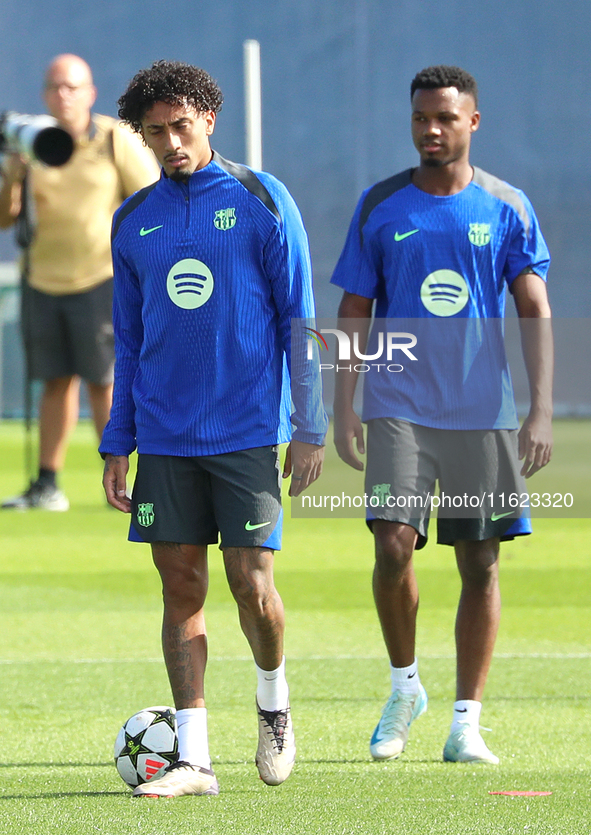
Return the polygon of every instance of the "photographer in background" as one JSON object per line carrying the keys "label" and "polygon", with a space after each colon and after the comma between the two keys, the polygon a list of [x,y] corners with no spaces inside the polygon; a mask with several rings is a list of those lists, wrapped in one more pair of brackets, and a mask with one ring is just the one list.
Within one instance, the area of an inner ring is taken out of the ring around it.
{"label": "photographer in background", "polygon": [[[62,512],[69,508],[68,498],[57,486],[57,473],[63,468],[69,436],[78,419],[80,378],[86,380],[93,419],[99,439],[108,420],[111,403],[114,358],[112,318],[112,266],[110,252],[110,231],[112,215],[125,198],[159,178],[159,168],[151,152],[132,133],[110,117],[90,113],[97,95],[89,65],[76,55],[66,54],[54,58],[46,72],[44,97],[49,113],[72,135],[75,144],[73,156],[64,166],[50,168],[37,163],[27,164],[16,154],[5,156],[0,193],[0,228],[10,227],[26,211],[35,227],[23,284],[22,327],[29,378],[45,381],[39,408],[39,474],[23,494],[2,502],[2,508],[25,509],[35,507]],[[24,206],[24,179],[30,197],[30,207]]]}

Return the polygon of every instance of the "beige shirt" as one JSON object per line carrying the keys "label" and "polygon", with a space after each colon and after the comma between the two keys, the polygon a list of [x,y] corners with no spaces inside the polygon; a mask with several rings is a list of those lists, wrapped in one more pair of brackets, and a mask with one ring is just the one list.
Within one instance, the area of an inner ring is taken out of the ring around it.
{"label": "beige shirt", "polygon": [[72,158],[62,167],[47,167],[37,163],[31,165],[31,180],[37,223],[35,239],[31,248],[31,265],[29,283],[38,290],[54,296],[87,291],[113,275],[110,247],[110,233],[113,214],[125,198],[159,178],[160,169],[151,151],[144,146],[140,137],[112,118],[94,113],[91,135],[77,142]]}

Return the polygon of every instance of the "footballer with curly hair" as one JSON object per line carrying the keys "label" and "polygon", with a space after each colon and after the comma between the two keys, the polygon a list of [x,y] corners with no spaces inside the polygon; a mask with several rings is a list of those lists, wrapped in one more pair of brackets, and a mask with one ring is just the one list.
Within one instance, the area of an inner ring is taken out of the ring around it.
{"label": "footballer with curly hair", "polygon": [[118,102],[120,118],[127,123],[138,133],[142,133],[142,121],[146,113],[158,102],[164,102],[171,105],[183,106],[188,105],[199,113],[211,112],[219,113],[222,107],[223,95],[217,83],[206,71],[201,68],[183,63],[161,60],[156,62],[149,68],[137,73]]}
{"label": "footballer with curly hair", "polygon": [[[217,83],[201,68],[177,62],[159,61],[134,77],[119,102],[121,118],[139,132],[162,166],[161,180],[130,198],[115,215],[112,234],[116,363],[113,409],[99,449],[105,459],[104,487],[110,505],[131,515],[130,539],[149,543],[164,588],[163,651],[177,714],[180,757],[161,778],[136,787],[133,796],[215,795],[219,790],[209,754],[204,688],[207,642],[203,609],[208,586],[207,547],[220,541],[226,573],[256,665],[259,736],[256,763],[263,782],[280,785],[293,770],[295,747],[283,653],[284,611],[273,577],[273,552],[281,546],[282,519],[278,444],[290,441],[282,477],[292,476],[290,494],[296,496],[321,474],[327,420],[322,403],[319,368],[310,362],[294,371],[292,392],[286,369],[292,370],[291,321],[315,316],[308,241],[298,208],[285,186],[272,176],[226,160],[211,148],[210,141],[223,98]],[[137,448],[138,468],[131,500],[125,495],[129,454]]]}

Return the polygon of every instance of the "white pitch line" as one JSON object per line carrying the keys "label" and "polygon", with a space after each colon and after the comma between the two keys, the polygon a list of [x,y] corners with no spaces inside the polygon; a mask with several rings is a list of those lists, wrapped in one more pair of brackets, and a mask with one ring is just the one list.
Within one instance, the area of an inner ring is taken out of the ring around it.
{"label": "white pitch line", "polygon": [[[0,665],[22,665],[44,663],[81,664],[119,664],[164,663],[162,658],[137,658],[129,658],[59,659],[55,658],[37,659],[0,659]],[[591,653],[499,653],[493,656],[497,659],[534,659],[567,660],[590,659]],[[374,661],[381,661],[383,656],[340,655],[322,656],[308,656],[302,657],[292,655],[288,657],[292,661],[347,661],[351,660]],[[207,663],[224,662],[252,662],[252,656],[220,656],[211,658]],[[438,654],[436,655],[421,655],[420,660],[455,660],[455,654]]]}
{"label": "white pitch line", "polygon": [[[573,653],[569,654],[559,653],[494,653],[494,659],[524,659],[528,658],[541,659],[587,659],[591,658],[591,653],[587,652],[583,653]],[[317,656],[313,655],[304,657],[290,656],[290,660],[317,660],[321,661],[338,660],[380,660],[382,656],[339,655],[327,656]],[[439,654],[427,655],[419,654],[418,658],[421,660],[447,660],[456,658],[455,654]]]}

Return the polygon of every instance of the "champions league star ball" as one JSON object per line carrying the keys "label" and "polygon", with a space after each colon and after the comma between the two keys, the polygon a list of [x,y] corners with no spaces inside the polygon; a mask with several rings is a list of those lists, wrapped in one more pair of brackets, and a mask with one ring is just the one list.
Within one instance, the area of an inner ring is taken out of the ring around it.
{"label": "champions league star ball", "polygon": [[126,784],[133,788],[140,784],[159,778],[168,766],[178,760],[178,744],[176,715],[175,708],[158,706],[144,709],[134,715],[124,723],[117,736],[114,748],[114,759],[119,774]]}

